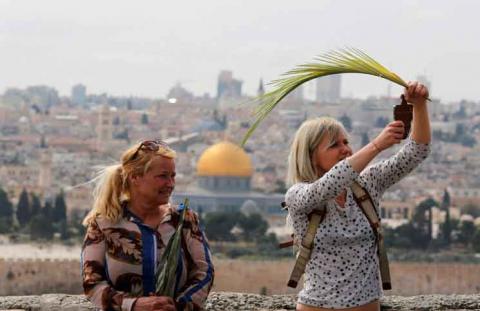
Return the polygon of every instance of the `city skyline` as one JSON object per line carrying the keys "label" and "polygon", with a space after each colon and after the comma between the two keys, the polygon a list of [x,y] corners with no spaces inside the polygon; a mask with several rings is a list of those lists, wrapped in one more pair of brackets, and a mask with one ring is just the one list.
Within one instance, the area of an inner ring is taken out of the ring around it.
{"label": "city skyline", "polygon": [[[201,97],[205,92],[215,97],[218,74],[222,70],[231,70],[236,78],[243,81],[244,94],[255,96],[261,77],[266,84],[294,66],[311,60],[314,56],[335,48],[352,46],[360,48],[408,81],[413,80],[419,75],[425,75],[432,83],[432,97],[445,101],[480,100],[480,92],[474,83],[480,71],[480,63],[472,61],[480,56],[479,29],[471,25],[480,4],[472,1],[419,1],[409,0],[393,2],[371,1],[359,3],[352,1],[302,1],[294,4],[286,1],[238,2],[223,2],[218,0],[170,2],[164,5],[155,1],[125,2],[62,1],[50,0],[40,2],[0,0],[0,93],[11,87],[22,88],[33,85],[48,85],[58,89],[61,95],[70,95],[71,86],[80,83],[86,85],[88,93],[106,93],[117,96],[166,97],[168,90],[178,82]],[[342,75],[342,96],[364,98],[370,95],[387,95],[390,83],[377,78],[357,75]],[[306,87],[305,97],[314,97],[314,87]],[[400,87],[391,85],[392,96],[402,91]]]}

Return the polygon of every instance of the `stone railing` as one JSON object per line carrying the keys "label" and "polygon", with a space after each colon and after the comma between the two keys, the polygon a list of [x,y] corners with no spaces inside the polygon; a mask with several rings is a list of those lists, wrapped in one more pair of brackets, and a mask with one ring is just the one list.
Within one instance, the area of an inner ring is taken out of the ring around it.
{"label": "stone railing", "polygon": [[[255,294],[251,294],[227,292],[217,292],[211,294],[208,299],[206,309],[210,311],[226,311],[230,310],[251,311],[257,310],[268,311],[274,311],[295,310],[295,295],[282,295],[264,296]],[[405,297],[397,296],[387,296],[382,299],[382,310],[480,310],[480,294],[474,295],[426,295]],[[52,311],[81,311],[94,310],[94,308],[82,295],[48,294],[38,296],[8,296],[0,297],[0,310]]]}

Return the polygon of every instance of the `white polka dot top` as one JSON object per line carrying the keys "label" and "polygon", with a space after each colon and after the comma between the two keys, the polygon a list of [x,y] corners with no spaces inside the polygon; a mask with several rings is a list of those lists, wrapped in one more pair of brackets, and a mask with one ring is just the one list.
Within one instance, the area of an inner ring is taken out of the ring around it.
{"label": "white polka dot top", "polygon": [[[346,308],[364,305],[377,299],[382,295],[379,273],[379,267],[375,237],[367,219],[353,198],[350,186],[356,179],[369,193],[378,212],[379,201],[385,190],[410,172],[427,157],[430,149],[428,144],[419,144],[410,139],[395,155],[386,160],[366,168],[360,175],[355,172],[347,160],[341,161],[320,178],[312,183],[297,183],[287,191],[286,201],[295,236],[303,239],[308,225],[307,215],[318,206],[325,205],[327,210],[326,217],[317,230],[311,258],[306,267],[304,277],[304,286],[299,294],[298,302],[306,305],[327,308]],[[333,199],[345,189],[347,189],[347,199],[344,207],[340,207]]]}

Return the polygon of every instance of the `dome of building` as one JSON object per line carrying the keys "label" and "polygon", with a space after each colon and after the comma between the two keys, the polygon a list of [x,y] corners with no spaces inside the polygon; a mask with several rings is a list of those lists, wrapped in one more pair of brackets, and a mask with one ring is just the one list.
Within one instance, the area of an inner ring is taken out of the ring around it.
{"label": "dome of building", "polygon": [[224,141],[216,144],[206,149],[200,157],[197,163],[197,176],[224,176],[245,177],[249,177],[253,174],[253,169],[250,158],[242,148],[232,143]]}

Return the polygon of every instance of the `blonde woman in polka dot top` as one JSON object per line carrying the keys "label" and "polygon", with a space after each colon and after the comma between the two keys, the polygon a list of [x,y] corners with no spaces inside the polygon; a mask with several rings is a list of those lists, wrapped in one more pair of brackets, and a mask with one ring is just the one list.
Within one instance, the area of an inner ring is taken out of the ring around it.
{"label": "blonde woman in polka dot top", "polygon": [[426,158],[429,152],[430,128],[426,100],[429,91],[425,86],[413,81],[405,90],[405,98],[413,107],[413,116],[412,133],[402,148],[391,158],[372,166],[366,167],[380,152],[402,142],[404,127],[403,121],[390,122],[374,140],[353,154],[344,127],[336,120],[329,118],[318,118],[304,122],[297,132],[293,141],[289,157],[288,179],[291,185],[286,195],[286,202],[289,209],[288,221],[293,226],[295,235],[299,240],[304,237],[308,224],[308,215],[316,208],[323,205],[327,211],[325,218],[317,230],[310,260],[305,268],[304,285],[298,297],[297,310],[308,311],[340,310],[359,311],[380,310],[379,299],[382,294],[379,272],[379,267],[375,237],[367,219],[353,198],[350,186],[355,180],[368,191],[377,209],[381,198],[386,189],[408,174]]}

